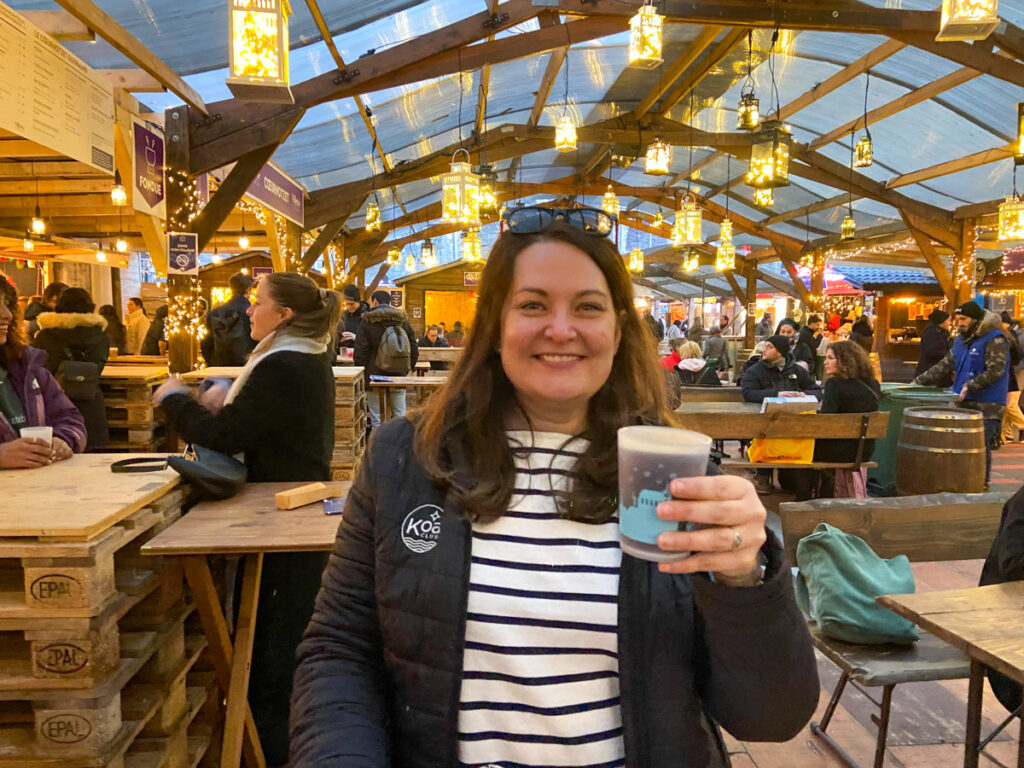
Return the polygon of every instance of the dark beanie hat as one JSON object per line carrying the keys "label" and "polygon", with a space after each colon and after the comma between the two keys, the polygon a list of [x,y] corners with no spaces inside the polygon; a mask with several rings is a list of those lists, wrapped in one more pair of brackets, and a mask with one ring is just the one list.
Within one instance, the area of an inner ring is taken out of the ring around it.
{"label": "dark beanie hat", "polygon": [[783,326],[787,325],[792,327],[795,331],[799,331],[800,327],[798,323],[791,318],[783,318],[778,324],[776,330],[776,334],[780,331]]}
{"label": "dark beanie hat", "polygon": [[1009,324],[1013,324],[1013,318],[1009,312],[1005,310],[1001,312],[1001,319],[1003,323]]}
{"label": "dark beanie hat", "polygon": [[360,291],[357,285],[353,284],[348,284],[343,289],[343,294],[345,299],[358,302],[361,301]]}
{"label": "dark beanie hat", "polygon": [[781,355],[785,356],[789,353],[790,347],[790,338],[782,335],[774,335],[766,339],[766,342],[771,344],[779,351]]}
{"label": "dark beanie hat", "polygon": [[977,303],[972,300],[963,303],[955,309],[955,313],[963,315],[975,320],[980,320],[984,318],[985,312]]}
{"label": "dark beanie hat", "polygon": [[929,315],[928,320],[934,324],[939,325],[949,318],[949,314],[943,310],[935,308]]}

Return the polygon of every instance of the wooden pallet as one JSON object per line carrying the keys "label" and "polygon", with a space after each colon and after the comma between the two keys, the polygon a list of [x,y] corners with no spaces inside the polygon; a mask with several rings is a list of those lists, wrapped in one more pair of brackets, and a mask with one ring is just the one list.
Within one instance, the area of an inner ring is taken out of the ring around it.
{"label": "wooden pallet", "polygon": [[365,428],[355,439],[350,445],[340,445],[336,444],[332,455],[331,466],[355,466],[364,453],[366,445]]}
{"label": "wooden pallet", "polygon": [[336,404],[356,403],[361,396],[365,395],[365,379],[362,367],[344,367],[338,366],[333,369],[336,381],[336,391],[335,400]]}
{"label": "wooden pallet", "polygon": [[126,427],[138,425],[143,426],[164,424],[164,416],[162,410],[150,402],[134,402],[113,398],[105,399],[106,413],[109,426],[114,427],[122,426]]}
{"label": "wooden pallet", "polygon": [[77,618],[98,616],[116,600],[119,592],[141,583],[150,576],[159,563],[143,561],[138,554],[138,546],[130,546],[141,536],[146,540],[180,516],[186,490],[178,488],[138,510],[89,541],[58,541],[43,537],[0,538],[0,622],[60,617]]}
{"label": "wooden pallet", "polygon": [[[187,710],[186,675],[204,649],[202,642],[184,643],[183,627],[186,615],[183,611],[161,635],[159,639],[137,663],[135,673],[119,687],[86,696],[82,692],[50,693],[49,698],[0,703],[0,729],[5,737],[0,742],[0,766],[23,768],[58,766],[68,768],[108,766],[116,760],[137,737],[153,729],[160,733],[171,731]],[[193,654],[186,657],[186,647]]]}
{"label": "wooden pallet", "polygon": [[359,416],[365,416],[367,407],[366,404],[366,398],[365,393],[357,397],[354,401],[339,402],[336,398],[335,407],[335,423],[340,424],[352,421]]}
{"label": "wooden pallet", "polygon": [[334,437],[335,441],[335,451],[338,447],[345,446],[355,446],[361,439],[365,440],[367,418],[365,414],[361,414],[356,417],[345,420],[337,419],[335,423]]}

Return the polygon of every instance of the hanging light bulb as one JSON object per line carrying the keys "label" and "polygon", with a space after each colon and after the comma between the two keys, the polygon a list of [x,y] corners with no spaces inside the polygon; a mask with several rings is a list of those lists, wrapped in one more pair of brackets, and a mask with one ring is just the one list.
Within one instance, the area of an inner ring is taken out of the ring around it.
{"label": "hanging light bulb", "polygon": [[247,275],[249,274],[249,270],[248,267],[242,267],[240,271],[242,274]]}
{"label": "hanging light bulb", "polygon": [[865,135],[858,140],[855,146],[855,154],[854,167],[868,167],[872,165],[873,161],[873,147],[870,133],[866,130]]}
{"label": "hanging light bulb", "polygon": [[212,257],[212,262],[215,264],[219,264],[222,260],[219,254],[219,251],[217,247],[215,247]]}
{"label": "hanging light bulb", "polygon": [[965,41],[984,40],[1000,23],[998,12],[998,0],[943,0],[941,8],[940,30],[936,36],[935,41]]}
{"label": "hanging light bulb", "polygon": [[26,236],[23,240],[23,252],[33,252],[35,248],[34,242],[26,233]]}
{"label": "hanging light bulb", "polygon": [[114,206],[121,207],[127,205],[127,194],[120,175],[119,171],[115,169],[114,183],[111,189],[111,201]]}
{"label": "hanging light bulb", "polygon": [[677,248],[702,244],[702,212],[692,195],[687,194],[676,214],[671,236],[672,245]]}
{"label": "hanging light bulb", "polygon": [[653,222],[655,226],[660,226],[664,222],[664,218],[662,212],[659,207],[654,217],[654,222]]}
{"label": "hanging light bulb", "polygon": [[642,248],[636,247],[631,250],[629,254],[628,268],[631,273],[638,274],[642,273],[644,269],[644,252]]}
{"label": "hanging light bulb", "polygon": [[479,214],[482,216],[493,216],[497,214],[498,210],[498,204],[496,192],[497,184],[497,175],[492,166],[488,164],[483,164],[476,170],[479,177]]}
{"label": "hanging light bulb", "polygon": [[606,192],[602,198],[601,207],[606,213],[612,216],[618,216],[620,208],[619,201],[610,183]]}
{"label": "hanging light bulb", "polygon": [[103,263],[107,261],[107,255],[102,247],[102,243],[100,243],[96,252],[95,257],[98,262]]}
{"label": "hanging light bulb", "polygon": [[429,268],[436,266],[436,261],[435,248],[430,238],[427,238],[421,245],[420,260],[424,267]]}
{"label": "hanging light bulb", "polygon": [[555,127],[555,148],[560,152],[565,152],[574,151],[577,147],[577,129],[575,124],[568,112],[564,112],[561,118]]}
{"label": "hanging light bulb", "polygon": [[856,234],[856,226],[855,221],[852,215],[852,211],[850,211],[841,223],[841,240],[846,241],[854,239]]}
{"label": "hanging light bulb", "polygon": [[241,249],[244,250],[248,249],[250,245],[250,241],[246,234],[246,232],[243,223],[241,234],[238,240],[238,244]]}
{"label": "hanging light bulb", "polygon": [[662,61],[662,36],[663,18],[656,10],[651,0],[646,0],[630,21],[630,34],[628,48],[628,66],[649,69],[657,67]]}
{"label": "hanging light bulb", "polygon": [[414,270],[416,267],[416,261],[415,256],[411,253],[409,253],[406,258],[405,265],[405,269],[408,271]]}
{"label": "hanging light bulb", "polygon": [[[469,161],[469,153],[463,149],[459,149],[453,155],[449,173],[442,174],[442,219],[447,222],[468,225],[478,225],[480,217],[479,198],[479,179],[472,171]],[[466,157],[466,161],[455,160],[461,151]]]}
{"label": "hanging light bulb", "polygon": [[774,192],[772,188],[766,188],[762,189],[754,189],[753,201],[756,206],[763,207],[770,207],[774,205]]}
{"label": "hanging light bulb", "polygon": [[401,257],[401,253],[399,248],[395,247],[390,247],[387,252],[387,263],[390,265],[396,265],[400,263]]}
{"label": "hanging light bulb", "polygon": [[697,271],[699,267],[700,252],[693,248],[689,248],[684,251],[682,267],[685,272],[691,273]]}
{"label": "hanging light bulb", "polygon": [[470,230],[463,233],[461,245],[461,255],[463,260],[470,262],[477,262],[481,260],[482,246],[478,232],[475,230]]}
{"label": "hanging light bulb", "polygon": [[122,253],[126,252],[128,248],[128,244],[120,233],[115,243],[115,247],[118,252]]}
{"label": "hanging light bulb", "polygon": [[670,167],[672,160],[672,146],[658,138],[647,148],[645,159],[645,173],[651,175],[666,175],[670,173]]}
{"label": "hanging light bulb", "polygon": [[39,235],[45,234],[46,230],[46,226],[45,222],[41,217],[40,208],[37,201],[35,208],[34,216],[31,222],[31,229],[34,234]]}
{"label": "hanging light bulb", "polygon": [[998,211],[998,238],[999,242],[1008,241],[1024,241],[1024,200],[1015,195],[1006,197],[1004,202],[1000,203]]}
{"label": "hanging light bulb", "polygon": [[370,232],[380,231],[382,225],[379,206],[376,200],[372,200],[367,206],[365,213],[365,231]]}
{"label": "hanging light bulb", "polygon": [[760,124],[759,101],[752,90],[742,94],[737,109],[738,118],[737,123],[737,129],[752,131],[757,129]]}

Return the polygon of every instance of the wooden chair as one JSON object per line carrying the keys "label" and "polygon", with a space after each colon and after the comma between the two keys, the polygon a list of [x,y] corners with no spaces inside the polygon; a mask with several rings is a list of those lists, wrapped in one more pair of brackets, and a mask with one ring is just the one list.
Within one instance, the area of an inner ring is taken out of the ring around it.
{"label": "wooden chair", "polygon": [[[998,529],[1002,507],[1010,493],[962,494],[942,493],[929,495],[872,499],[822,499],[808,502],[782,503],[779,508],[785,549],[795,564],[797,543],[823,521],[865,540],[882,559],[904,554],[913,562],[925,562],[985,558]],[[919,641],[911,647],[849,644],[822,635],[813,621],[808,624],[816,648],[839,668],[842,673],[820,722],[812,722],[811,731],[825,741],[850,767],[858,765],[826,732],[848,682],[852,684],[880,708],[877,737],[874,767],[883,768],[893,689],[898,683],[969,678],[970,660],[962,652],[922,630]],[[881,686],[881,702],[873,698],[864,688]]]}

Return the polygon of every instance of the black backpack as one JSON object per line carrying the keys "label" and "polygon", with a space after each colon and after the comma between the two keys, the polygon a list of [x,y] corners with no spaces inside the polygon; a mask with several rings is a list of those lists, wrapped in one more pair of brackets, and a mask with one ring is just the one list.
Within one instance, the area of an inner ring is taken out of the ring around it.
{"label": "black backpack", "polygon": [[209,366],[240,366],[245,364],[247,356],[251,349],[250,332],[242,312],[234,311],[226,315],[217,315],[209,317],[209,325],[213,341],[213,351],[211,360],[206,361]]}
{"label": "black backpack", "polygon": [[79,347],[64,347],[65,359],[59,365],[56,372],[56,378],[67,397],[73,401],[90,401],[100,394],[100,365],[85,360],[85,350]]}

